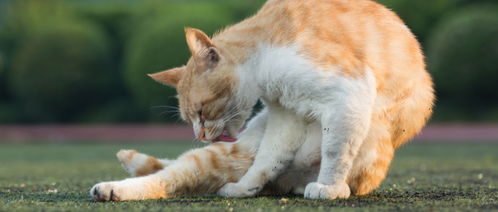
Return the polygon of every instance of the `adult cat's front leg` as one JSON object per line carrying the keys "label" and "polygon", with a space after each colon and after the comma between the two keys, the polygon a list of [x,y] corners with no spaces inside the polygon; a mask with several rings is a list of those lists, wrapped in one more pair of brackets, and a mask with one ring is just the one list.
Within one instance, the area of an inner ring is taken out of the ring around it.
{"label": "adult cat's front leg", "polygon": [[320,171],[317,181],[306,185],[304,196],[311,199],[326,199],[349,198],[351,191],[346,181],[360,147],[365,139],[369,130],[374,100],[376,95],[375,88],[375,82],[368,73],[365,80],[351,79],[337,82],[336,92],[328,104],[329,110],[325,110],[321,117],[322,130],[321,161]]}
{"label": "adult cat's front leg", "polygon": [[[277,106],[268,106],[268,118],[266,128],[254,162],[245,175],[236,183],[228,183],[219,190],[219,195],[226,197],[248,197],[253,196],[263,189],[266,183],[276,178],[290,163],[294,159],[295,153],[304,140],[305,126],[302,119],[300,119],[290,111]],[[244,142],[244,137],[240,137],[241,142]]]}

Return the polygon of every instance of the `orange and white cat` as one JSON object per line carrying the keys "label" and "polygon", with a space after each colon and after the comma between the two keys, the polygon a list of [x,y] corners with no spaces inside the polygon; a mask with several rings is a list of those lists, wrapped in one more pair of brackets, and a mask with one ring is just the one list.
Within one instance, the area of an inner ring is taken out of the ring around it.
{"label": "orange and white cat", "polygon": [[[297,193],[311,199],[333,199],[366,194],[377,188],[385,177],[395,150],[419,132],[432,112],[434,96],[431,78],[425,69],[424,59],[418,42],[404,23],[391,11],[371,0],[269,0],[257,14],[237,24],[227,28],[210,38],[199,29],[185,28],[187,43],[192,55],[187,65],[151,75],[157,81],[177,88],[182,118],[192,124],[197,139],[211,144],[184,154],[175,161],[160,160],[132,151],[122,151],[117,155],[130,174],[143,176],[117,181],[99,183],[92,188],[91,195],[99,201],[163,198],[186,194],[216,193],[225,197],[249,197],[264,193]],[[242,132],[238,134],[259,99],[266,107],[254,117]]]}

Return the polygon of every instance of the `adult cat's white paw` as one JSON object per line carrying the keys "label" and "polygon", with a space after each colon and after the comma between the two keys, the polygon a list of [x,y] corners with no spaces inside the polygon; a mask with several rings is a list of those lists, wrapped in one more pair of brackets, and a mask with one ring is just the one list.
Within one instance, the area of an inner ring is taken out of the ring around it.
{"label": "adult cat's white paw", "polygon": [[249,188],[245,186],[240,183],[226,183],[218,192],[218,194],[223,197],[234,198],[252,197],[253,196],[259,191],[261,190],[259,187]]}
{"label": "adult cat's white paw", "polygon": [[320,183],[314,182],[308,184],[305,189],[304,196],[305,198],[310,199],[327,199],[331,200],[336,199],[344,199],[349,197],[351,192],[349,186],[345,183],[338,184],[332,185],[325,185]]}

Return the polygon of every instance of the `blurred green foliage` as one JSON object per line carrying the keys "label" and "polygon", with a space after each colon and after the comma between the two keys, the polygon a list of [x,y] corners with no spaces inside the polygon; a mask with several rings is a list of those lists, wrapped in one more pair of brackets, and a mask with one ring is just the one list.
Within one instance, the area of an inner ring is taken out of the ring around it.
{"label": "blurred green foliage", "polygon": [[6,83],[5,79],[6,61],[5,54],[0,48],[0,102],[6,98],[6,89],[5,85]]}
{"label": "blurred green foliage", "polygon": [[[158,83],[153,83],[147,74],[156,72],[185,64],[190,56],[184,37],[184,27],[187,26],[198,28],[209,34],[213,34],[217,30],[234,21],[230,13],[220,7],[217,7],[212,4],[200,3],[185,5],[174,5],[162,8],[154,5],[153,11],[147,14],[155,13],[152,17],[148,17],[144,20],[142,25],[136,30],[131,39],[127,48],[125,59],[125,75],[127,86],[136,101],[143,110],[148,110],[151,105],[161,106],[164,105],[178,105],[175,96],[176,92],[174,88],[165,86]],[[157,113],[151,113],[151,119],[159,118],[164,119],[164,116],[158,116]]]}
{"label": "blurred green foliage", "polygon": [[[486,112],[494,109],[498,104],[498,96],[496,80],[498,79],[498,6],[487,5],[483,5],[478,7],[467,8],[464,10],[458,11],[443,20],[434,31],[429,41],[428,55],[429,67],[433,72],[434,80],[437,82],[436,87],[440,98],[444,101],[442,107],[454,107],[453,112],[455,115],[443,118],[451,119],[459,114],[472,116],[476,119],[486,120],[493,117],[488,117]],[[441,111],[441,115],[446,115],[442,110],[437,111]]]}
{"label": "blurred green foliage", "polygon": [[440,17],[442,17],[445,13],[450,11],[458,6],[458,0],[432,0],[428,1],[406,0],[381,0],[379,1],[397,13],[410,28],[413,32],[422,42],[426,39],[433,27]]}
{"label": "blurred green foliage", "polygon": [[[176,106],[175,92],[173,88],[162,86],[148,79],[146,74],[185,64],[189,56],[184,39],[183,27],[189,26],[201,29],[210,34],[227,25],[236,23],[256,12],[266,0],[164,0],[133,1],[123,0],[0,0],[0,123],[35,123],[58,122],[102,123],[164,121],[177,121],[170,109],[161,106]],[[492,83],[497,77],[497,17],[496,0],[439,0],[425,1],[403,0],[378,0],[383,4],[397,12],[417,36],[428,53],[429,70],[434,76],[439,99],[434,121],[487,121],[498,120],[498,110],[492,109],[498,107],[498,86]],[[474,7],[485,2],[488,6]]]}
{"label": "blurred green foliage", "polygon": [[113,75],[110,70],[110,56],[107,39],[99,29],[76,21],[45,23],[45,26],[30,34],[18,47],[13,57],[12,71],[9,75],[8,82],[9,89],[17,101],[22,104],[22,108],[28,117],[28,121],[44,120],[49,121],[71,121],[74,116],[90,107],[95,106],[105,100],[112,94],[113,84]]}

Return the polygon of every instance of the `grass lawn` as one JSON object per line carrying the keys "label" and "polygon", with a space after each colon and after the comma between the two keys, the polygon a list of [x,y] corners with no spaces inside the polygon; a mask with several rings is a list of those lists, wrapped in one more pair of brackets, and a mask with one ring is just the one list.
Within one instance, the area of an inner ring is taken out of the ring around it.
{"label": "grass lawn", "polygon": [[211,196],[195,197],[185,197],[172,199],[108,203],[95,202],[90,198],[88,191],[92,185],[100,181],[121,179],[127,176],[113,155],[121,148],[133,148],[155,156],[174,157],[184,151],[201,145],[193,142],[175,143],[104,143],[93,142],[74,144],[59,143],[43,144],[0,144],[0,211],[165,211],[191,210],[196,211],[280,211],[288,210],[297,211],[319,211],[342,210],[346,211],[365,210],[386,210],[441,211],[498,210],[498,144],[412,143],[398,151],[388,177],[377,191],[367,196],[355,197],[345,200],[307,200],[299,196],[287,196],[289,202],[285,203],[278,201],[283,197],[262,197],[243,199],[225,199]]}

